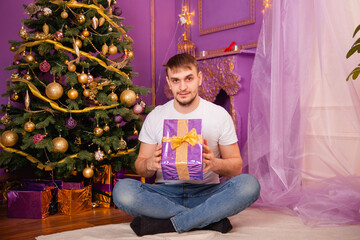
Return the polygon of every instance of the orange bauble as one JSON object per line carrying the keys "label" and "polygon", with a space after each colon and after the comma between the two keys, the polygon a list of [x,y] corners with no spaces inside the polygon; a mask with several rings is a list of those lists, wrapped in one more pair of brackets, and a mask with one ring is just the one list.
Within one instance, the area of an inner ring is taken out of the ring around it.
{"label": "orange bauble", "polygon": [[72,88],[68,91],[67,95],[70,99],[75,100],[78,96],[79,95],[77,90]]}

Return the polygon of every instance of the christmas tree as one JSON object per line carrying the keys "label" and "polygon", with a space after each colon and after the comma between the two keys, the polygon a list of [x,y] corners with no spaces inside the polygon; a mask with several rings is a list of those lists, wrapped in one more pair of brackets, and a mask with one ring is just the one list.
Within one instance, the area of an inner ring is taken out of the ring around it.
{"label": "christmas tree", "polygon": [[133,40],[127,34],[129,28],[122,25],[121,11],[116,5],[116,0],[65,1],[61,0],[38,0],[24,8],[29,15],[29,19],[23,19],[23,26],[19,31],[19,41],[10,41],[10,50],[14,52],[14,62],[6,69],[13,71],[5,95],[9,97],[8,104],[2,106],[3,117],[0,119],[4,127],[1,131],[1,146],[0,167],[7,167],[10,172],[23,167],[41,177],[54,176],[59,179],[65,179],[72,176],[91,178],[95,169],[101,169],[103,165],[112,165],[116,170],[131,169],[136,158],[139,144],[137,138],[143,119],[141,115],[149,112],[151,108],[146,106],[140,97],[147,94],[149,89],[132,85],[131,79],[134,74],[129,64],[133,58]]}

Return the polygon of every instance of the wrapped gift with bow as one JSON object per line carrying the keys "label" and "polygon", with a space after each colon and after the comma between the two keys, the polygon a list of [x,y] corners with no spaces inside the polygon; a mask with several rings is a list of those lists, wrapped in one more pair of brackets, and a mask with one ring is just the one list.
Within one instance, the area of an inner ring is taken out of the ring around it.
{"label": "wrapped gift with bow", "polygon": [[203,180],[202,165],[202,145],[203,141],[202,136],[202,123],[201,119],[165,119],[164,123],[162,145],[162,153],[161,164],[164,180]]}

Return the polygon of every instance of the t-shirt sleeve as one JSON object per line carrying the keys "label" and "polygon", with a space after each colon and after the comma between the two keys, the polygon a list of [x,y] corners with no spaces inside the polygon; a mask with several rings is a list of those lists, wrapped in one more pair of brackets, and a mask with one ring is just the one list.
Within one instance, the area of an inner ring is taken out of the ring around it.
{"label": "t-shirt sleeve", "polygon": [[222,145],[229,145],[237,142],[238,140],[234,124],[233,120],[228,112],[224,109],[223,112],[224,110],[223,119],[224,117],[223,123],[225,123],[221,125],[220,132],[219,144]]}
{"label": "t-shirt sleeve", "polygon": [[150,144],[157,144],[156,137],[156,135],[154,131],[154,127],[151,126],[155,126],[154,119],[155,110],[154,110],[148,114],[142,126],[139,136],[139,140],[142,142]]}

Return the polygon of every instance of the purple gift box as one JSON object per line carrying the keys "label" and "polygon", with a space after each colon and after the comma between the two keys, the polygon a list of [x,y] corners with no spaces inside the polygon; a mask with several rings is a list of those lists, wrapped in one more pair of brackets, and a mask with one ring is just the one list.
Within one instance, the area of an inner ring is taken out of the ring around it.
{"label": "purple gift box", "polygon": [[202,163],[202,123],[201,119],[165,119],[164,123],[162,145],[162,151],[161,164],[164,180],[203,180]]}
{"label": "purple gift box", "polygon": [[8,218],[25,218],[38,219],[45,218],[49,216],[49,209],[50,203],[52,199],[52,190],[55,188],[53,187],[48,187],[44,190],[37,191],[25,190],[11,190],[7,191],[8,205]]}
{"label": "purple gift box", "polygon": [[61,180],[52,180],[34,179],[23,179],[22,181],[23,189],[37,191],[45,190],[48,187],[53,186],[57,189],[61,189],[63,186],[63,181]]}
{"label": "purple gift box", "polygon": [[84,188],[84,182],[63,182],[62,187],[62,189],[80,189]]}

